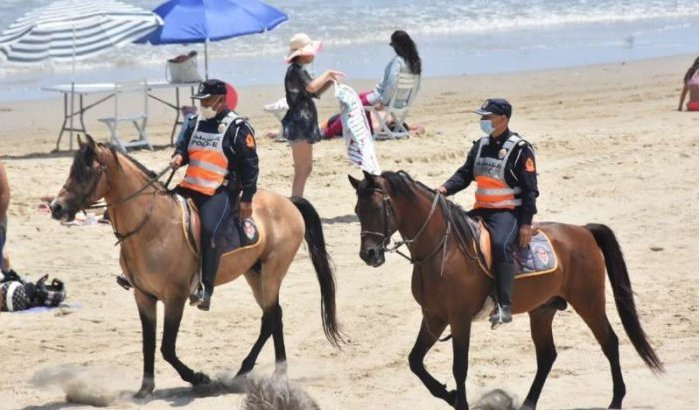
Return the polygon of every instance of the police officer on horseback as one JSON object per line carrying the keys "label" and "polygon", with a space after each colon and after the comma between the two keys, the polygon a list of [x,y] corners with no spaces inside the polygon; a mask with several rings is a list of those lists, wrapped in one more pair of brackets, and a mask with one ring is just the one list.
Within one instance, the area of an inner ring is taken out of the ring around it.
{"label": "police officer on horseback", "polygon": [[508,127],[512,112],[512,106],[504,99],[495,98],[486,100],[480,108],[473,112],[481,116],[480,126],[486,136],[474,141],[465,163],[439,188],[439,192],[446,195],[451,195],[464,189],[475,179],[477,185],[474,208],[468,215],[482,218],[490,230],[493,261],[493,270],[496,284],[497,308],[490,319],[493,326],[512,321],[512,293],[516,268],[513,257],[515,242],[521,247],[527,246],[531,239],[531,226],[533,215],[537,212],[536,201],[538,194],[534,151],[530,144]]}
{"label": "police officer on horseback", "polygon": [[[171,161],[171,167],[177,170],[181,165],[188,164],[184,178],[177,188],[178,192],[193,199],[199,211],[201,219],[201,282],[199,288],[190,297],[190,302],[202,310],[209,310],[221,253],[242,246],[239,228],[240,221],[248,220],[252,214],[252,199],[256,191],[259,170],[254,131],[245,119],[228,109],[226,102],[226,83],[212,79],[202,83],[193,98],[200,100],[200,113],[190,119],[183,137],[178,143]],[[239,217],[234,220],[234,211],[239,208]]]}

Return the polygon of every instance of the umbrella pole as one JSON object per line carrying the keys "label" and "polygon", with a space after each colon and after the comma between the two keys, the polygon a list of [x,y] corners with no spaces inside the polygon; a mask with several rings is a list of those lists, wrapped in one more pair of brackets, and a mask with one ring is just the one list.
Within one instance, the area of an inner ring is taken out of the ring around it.
{"label": "umbrella pole", "polygon": [[208,68],[208,43],[209,41],[208,36],[205,41],[205,51],[205,80],[207,80],[209,79]]}
{"label": "umbrella pole", "polygon": [[73,141],[74,119],[74,100],[75,78],[75,71],[76,49],[76,38],[75,27],[74,24],[72,28],[73,40],[73,55],[72,64],[71,87],[70,110],[70,122],[69,145],[69,151],[73,151]]}

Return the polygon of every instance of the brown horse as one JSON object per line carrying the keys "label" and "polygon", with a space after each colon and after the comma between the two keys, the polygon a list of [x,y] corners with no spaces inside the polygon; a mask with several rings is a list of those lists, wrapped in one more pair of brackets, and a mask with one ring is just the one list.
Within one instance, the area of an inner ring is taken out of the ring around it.
{"label": "brown horse", "polygon": [[[115,234],[121,244],[120,265],[133,287],[142,326],[144,367],[142,386],[135,396],[144,397],[154,390],[154,357],[156,345],[156,304],[159,299],[164,305],[164,327],[161,351],[165,360],[175,368],[182,379],[196,386],[210,383],[209,377],[203,373],[195,372],[179,360],[176,354],[176,340],[186,300],[198,282],[198,258],[185,237],[181,207],[176,198],[159,183],[153,183],[155,175],[133,159],[108,146],[97,144],[89,137],[86,145],[81,141],[66,182],[51,206],[53,219],[71,219],[77,213],[104,197]],[[244,274],[263,313],[259,337],[243,362],[238,374],[242,375],[251,371],[260,351],[269,337],[273,337],[277,369],[284,372],[286,358],[282,327],[282,311],[278,301],[281,283],[305,236],[321,290],[321,307],[323,326],[327,338],[334,346],[342,341],[336,318],[334,277],[326,250],[320,218],[311,204],[302,198],[286,198],[272,192],[261,190],[255,196],[253,202],[253,216],[256,221],[261,236],[257,245],[234,251],[234,257],[222,256],[215,285],[225,284]],[[262,269],[252,269],[260,264]]]}
{"label": "brown horse", "polygon": [[[462,237],[452,229],[463,211],[443,197],[403,172],[386,172],[379,176],[365,175],[364,181],[348,177],[359,198],[355,209],[361,224],[361,242],[360,257],[368,264],[376,267],[382,265],[392,234],[398,230],[408,245],[413,265],[412,292],[423,313],[422,324],[415,344],[409,356],[410,367],[432,394],[458,409],[468,409],[465,387],[471,324],[487,300],[493,282],[484,272],[473,249],[474,237]],[[539,228],[549,236],[560,260],[558,268],[553,273],[516,280],[513,313],[529,312],[532,338],[536,349],[537,373],[521,409],[535,409],[544,383],[557,355],[552,334],[552,321],[557,309],[564,308],[568,301],[593,332],[610,364],[613,381],[613,395],[610,408],[620,408],[626,391],[619,362],[618,340],[608,320],[605,310],[605,267],[611,283],[617,308],[624,327],[636,350],[647,365],[655,372],[663,372],[663,366],[647,339],[637,316],[630,282],[621,250],[612,231],[604,225],[590,224],[583,227],[557,223],[546,223]],[[448,324],[453,338],[453,373],[456,383],[456,390],[449,391],[428,373],[423,364],[424,357]]]}

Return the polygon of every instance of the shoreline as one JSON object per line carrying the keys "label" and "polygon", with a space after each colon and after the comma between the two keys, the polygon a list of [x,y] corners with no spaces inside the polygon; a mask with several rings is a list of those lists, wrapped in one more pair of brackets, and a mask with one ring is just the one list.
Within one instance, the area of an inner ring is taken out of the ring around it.
{"label": "shoreline", "polygon": [[[689,53],[670,57],[652,58],[630,62],[595,64],[566,68],[555,68],[504,73],[482,74],[428,77],[423,79],[419,96],[408,118],[414,122],[425,123],[428,132],[442,132],[450,127],[435,126],[429,118],[424,118],[423,107],[433,104],[433,100],[438,99],[442,89],[449,89],[449,94],[470,101],[475,108],[486,98],[496,96],[509,98],[517,110],[518,100],[527,96],[522,90],[530,89],[540,91],[547,86],[546,77],[554,82],[570,75],[570,81],[587,81],[593,84],[607,84],[611,86],[626,77],[642,83],[644,73],[653,68],[661,68],[663,72],[675,71],[676,81],[674,85],[678,99],[681,88],[681,77],[695,57]],[[5,125],[0,131],[0,150],[5,158],[26,154],[48,154],[54,147],[63,116],[63,103],[61,94],[55,92],[55,96],[34,100],[0,101],[0,121]],[[236,111],[249,118],[259,134],[278,126],[278,120],[263,110],[263,106],[284,97],[283,83],[277,84],[251,85],[236,87],[239,102]],[[174,110],[150,99],[148,132],[154,145],[161,147],[167,146],[175,115]],[[85,118],[88,131],[99,140],[105,141],[108,136],[106,128],[96,119],[113,114],[113,105],[108,101],[86,112]],[[337,104],[330,88],[317,103],[320,122],[337,111]],[[347,83],[358,91],[370,90],[378,79],[348,79]],[[28,137],[38,142],[34,150],[28,150],[20,143]],[[155,92],[158,97],[174,101],[174,90]],[[140,108],[141,101],[136,97],[127,95],[129,105],[133,103]],[[192,102],[187,98],[188,90],[182,89],[181,100],[184,105]],[[85,104],[98,100],[101,95],[87,95]],[[442,114],[449,117],[465,109],[460,107]],[[60,150],[65,151],[69,144],[62,142]],[[64,134],[63,141],[67,141],[68,135]]]}

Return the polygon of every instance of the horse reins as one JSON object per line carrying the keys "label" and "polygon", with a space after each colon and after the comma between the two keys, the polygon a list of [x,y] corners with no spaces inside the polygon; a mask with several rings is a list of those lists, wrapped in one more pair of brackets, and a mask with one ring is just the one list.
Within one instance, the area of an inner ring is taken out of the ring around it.
{"label": "horse reins", "polygon": [[375,192],[382,194],[383,198],[384,228],[384,233],[362,230],[359,236],[372,235],[383,237],[381,245],[384,251],[391,253],[396,253],[408,260],[412,264],[421,264],[433,257],[442,248],[442,262],[439,276],[443,275],[448,237],[451,232],[451,221],[446,217],[447,224],[441,240],[426,257],[418,258],[414,258],[403,253],[398,249],[404,245],[410,249],[420,236],[426,229],[433,216],[442,197],[439,193],[435,194],[430,211],[424,223],[412,239],[405,239],[394,242],[393,247],[389,247],[390,241],[388,221],[389,213],[394,214],[393,207],[390,201],[390,196],[384,191],[380,189],[375,189]]}
{"label": "horse reins", "polygon": [[[167,187],[171,180],[175,172],[169,165],[155,176],[149,179],[145,185],[133,193],[122,198],[111,204],[94,204],[86,207],[83,209],[103,209],[107,210],[112,209],[140,195],[145,190],[159,180],[169,170],[173,170],[165,185]],[[152,214],[155,207],[155,197],[160,191],[157,190],[153,192],[153,198],[150,207],[141,221],[134,229],[124,234],[119,233],[116,228],[115,215],[110,215],[110,218],[115,220],[110,225],[117,240],[114,246],[121,244],[124,240],[137,233],[146,225]],[[99,177],[91,188],[88,197],[92,195],[99,182]],[[100,175],[103,171],[102,167],[100,169]],[[70,189],[64,186],[66,190]]]}

